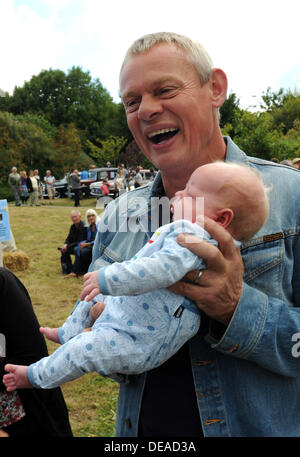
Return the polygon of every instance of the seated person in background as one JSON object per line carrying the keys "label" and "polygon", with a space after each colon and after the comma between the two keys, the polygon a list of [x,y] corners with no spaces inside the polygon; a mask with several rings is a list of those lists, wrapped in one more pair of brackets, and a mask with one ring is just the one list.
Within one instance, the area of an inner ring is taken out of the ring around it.
{"label": "seated person in background", "polygon": [[[178,232],[191,233],[201,239],[218,245],[203,228],[195,222],[200,215],[197,198],[204,199],[204,213],[229,231],[234,240],[243,241],[250,238],[264,225],[269,213],[269,205],[266,190],[259,175],[249,167],[221,162],[217,162],[198,167],[191,176],[184,190],[176,193],[171,208],[174,222],[160,227],[147,244],[131,260],[112,264],[87,275],[98,278],[101,294],[95,295],[95,290],[91,290],[87,299],[77,303],[73,312],[60,329],[40,328],[49,339],[63,344],[54,354],[27,367],[8,364],[5,368],[9,373],[2,379],[9,392],[17,388],[39,387],[47,389],[78,378],[87,372],[96,371],[100,374],[118,379],[120,374],[137,374],[161,365],[176,352],[189,339],[198,332],[201,318],[199,310],[194,302],[165,288],[184,277],[191,270],[201,270],[195,274],[195,282],[200,278],[201,272],[206,266],[202,259],[177,243]],[[91,331],[83,332],[93,324],[91,309],[95,304],[105,309],[94,324]],[[85,288],[82,295],[86,294]]]}
{"label": "seated person in background", "polygon": [[10,437],[41,437],[72,436],[72,432],[70,427],[67,408],[61,390],[58,388],[45,391],[39,389],[27,390],[17,390],[15,396],[8,395],[2,382],[5,363],[30,364],[48,355],[45,341],[39,330],[40,326],[33,309],[30,297],[27,290],[18,278],[10,271],[4,268],[0,268],[0,332],[1,336],[0,347],[0,428]]}
{"label": "seated person in background", "polygon": [[99,217],[95,210],[91,209],[86,211],[85,220],[85,224],[87,231],[87,236],[86,240],[79,242],[77,246],[76,252],[76,256],[75,261],[73,265],[73,272],[67,275],[67,277],[76,277],[83,274],[87,273],[90,264],[92,259],[92,251],[94,243],[95,238],[97,233],[97,224],[99,221]]}
{"label": "seated person in background", "polygon": [[73,223],[70,228],[69,233],[65,241],[64,245],[60,248],[61,253],[61,257],[62,275],[68,275],[71,273],[75,273],[73,267],[71,258],[71,254],[76,256],[78,243],[87,239],[87,230],[84,224],[81,220],[81,216],[79,210],[73,210],[70,216]]}

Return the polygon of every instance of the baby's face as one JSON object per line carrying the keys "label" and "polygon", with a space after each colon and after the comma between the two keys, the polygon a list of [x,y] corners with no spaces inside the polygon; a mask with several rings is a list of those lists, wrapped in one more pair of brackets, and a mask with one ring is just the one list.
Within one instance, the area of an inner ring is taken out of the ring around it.
{"label": "baby's face", "polygon": [[213,219],[216,219],[216,206],[214,200],[216,180],[220,178],[217,176],[212,176],[210,171],[204,166],[195,170],[188,181],[184,190],[176,192],[175,196],[171,203],[171,211],[173,215],[173,220],[186,219],[194,223],[198,217],[205,215]]}

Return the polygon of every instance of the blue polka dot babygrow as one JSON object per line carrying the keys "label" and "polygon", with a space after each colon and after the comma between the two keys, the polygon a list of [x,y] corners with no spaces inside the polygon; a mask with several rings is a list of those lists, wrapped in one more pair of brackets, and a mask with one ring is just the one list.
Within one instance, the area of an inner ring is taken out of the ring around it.
{"label": "blue polka dot babygrow", "polygon": [[[154,234],[149,243],[141,249],[131,261],[113,264],[100,270],[98,276],[102,293],[97,296],[90,302],[78,301],[72,313],[58,332],[62,346],[50,356],[30,365],[28,372],[29,381],[36,387],[52,388],[77,378],[88,372],[95,371],[102,375],[118,379],[119,374],[137,374],[151,369],[163,363],[175,353],[185,342],[197,333],[200,323],[200,315],[195,304],[191,301],[165,288],[182,278],[188,271],[205,267],[204,263],[189,250],[178,245],[176,239],[179,232],[191,233],[203,239],[211,240],[207,233],[202,230],[200,226],[184,221],[178,221],[161,228]],[[88,310],[98,301],[103,301],[106,305],[104,310],[92,327],[92,331],[81,332],[93,324]]]}

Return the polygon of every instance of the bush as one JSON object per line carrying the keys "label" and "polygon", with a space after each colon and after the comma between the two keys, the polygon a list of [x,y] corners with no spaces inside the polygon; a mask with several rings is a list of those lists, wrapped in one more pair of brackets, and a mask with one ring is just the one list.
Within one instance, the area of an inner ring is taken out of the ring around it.
{"label": "bush", "polygon": [[9,201],[14,201],[14,197],[13,192],[9,184],[0,184],[0,200],[6,199],[9,203]]}

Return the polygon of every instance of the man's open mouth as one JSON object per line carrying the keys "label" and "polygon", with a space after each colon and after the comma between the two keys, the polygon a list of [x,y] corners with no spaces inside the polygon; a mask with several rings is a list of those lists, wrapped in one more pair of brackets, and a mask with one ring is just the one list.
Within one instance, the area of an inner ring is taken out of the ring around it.
{"label": "man's open mouth", "polygon": [[163,129],[155,131],[148,135],[148,139],[152,142],[156,144],[160,144],[168,140],[172,137],[176,135],[178,133],[179,129],[175,128],[170,128],[166,129]]}

